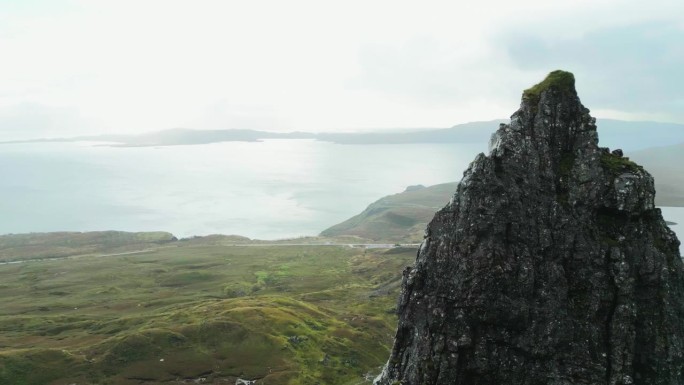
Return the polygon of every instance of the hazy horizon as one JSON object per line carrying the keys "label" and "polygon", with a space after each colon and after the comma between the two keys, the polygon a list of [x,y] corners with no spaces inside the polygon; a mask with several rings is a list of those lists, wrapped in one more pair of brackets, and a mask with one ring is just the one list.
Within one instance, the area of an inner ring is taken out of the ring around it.
{"label": "hazy horizon", "polygon": [[541,80],[548,72],[560,68],[575,73],[580,97],[596,117],[643,121],[684,122],[680,67],[684,58],[679,42],[684,38],[683,3],[672,0],[658,0],[644,8],[641,4],[619,0],[583,1],[561,4],[532,0],[504,3],[485,1],[462,7],[448,1],[430,1],[419,4],[401,1],[325,3],[300,0],[291,2],[257,1],[248,3],[167,1],[98,2],[74,0],[29,0],[18,2],[0,2],[0,48],[4,54],[0,67],[0,140],[106,134],[133,134],[174,128],[336,132],[423,127],[449,127],[460,123],[491,120],[512,113],[519,104],[521,91]]}
{"label": "hazy horizon", "polygon": [[[247,131],[262,132],[276,134],[295,134],[297,133],[319,135],[320,134],[376,134],[417,133],[435,130],[441,130],[479,123],[492,123],[491,132],[493,133],[496,128],[493,123],[500,121],[507,121],[508,119],[501,118],[488,120],[459,123],[448,127],[374,127],[351,129],[343,129],[332,131],[302,130],[289,130],[283,131],[264,129],[251,129],[231,128],[225,129],[217,128],[207,129],[191,127],[174,127],[163,129],[148,131],[141,131],[133,133],[96,133],[81,135],[49,136],[25,137],[19,137],[7,140],[0,140],[0,144],[29,142],[46,140],[48,141],[64,139],[96,138],[110,136],[134,137],[137,135],[148,135],[176,131],[193,131],[214,132],[237,131]],[[635,120],[608,119],[594,116],[597,120],[598,131],[601,132],[601,122],[606,122],[655,124],[661,125],[684,126],[684,123]],[[614,144],[620,146],[619,142]]]}
{"label": "hazy horizon", "polygon": [[268,140],[260,142],[228,142],[193,146],[120,148],[73,143],[37,143],[6,145],[0,155],[0,188],[3,192],[0,208],[6,220],[0,228],[0,234],[63,231],[169,231],[180,237],[214,234],[234,234],[263,239],[273,239],[316,235],[326,228],[349,218],[383,196],[402,192],[407,186],[418,184],[430,185],[458,180],[476,153],[486,149],[486,144],[431,144],[339,146],[331,143],[304,140],[298,141]]}

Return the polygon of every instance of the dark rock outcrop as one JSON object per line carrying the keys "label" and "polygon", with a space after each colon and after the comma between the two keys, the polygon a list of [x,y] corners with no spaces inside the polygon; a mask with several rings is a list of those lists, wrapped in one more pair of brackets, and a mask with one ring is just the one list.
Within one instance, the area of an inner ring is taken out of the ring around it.
{"label": "dark rock outcrop", "polygon": [[675,234],[666,226],[659,209],[654,207],[654,182],[650,174],[620,153],[599,147],[595,122],[576,94],[573,74],[555,70],[543,82],[524,92],[520,109],[492,137],[489,156],[480,153],[465,172],[452,201],[435,215],[428,227],[414,267],[406,269],[398,309],[400,317],[394,345],[388,364],[374,383],[382,385],[410,384],[415,385],[442,384],[476,385],[489,384],[540,384],[684,385],[684,271]]}

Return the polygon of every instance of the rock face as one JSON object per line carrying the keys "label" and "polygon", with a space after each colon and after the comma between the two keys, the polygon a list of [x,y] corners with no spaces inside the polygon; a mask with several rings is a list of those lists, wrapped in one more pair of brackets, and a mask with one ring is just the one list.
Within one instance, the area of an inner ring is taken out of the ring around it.
{"label": "rock face", "polygon": [[478,384],[535,384],[684,385],[684,271],[675,235],[666,225],[654,202],[654,180],[644,169],[615,152],[599,147],[595,122],[576,94],[573,74],[555,70],[543,82],[524,92],[520,109],[492,137],[489,156],[480,153],[465,172],[452,201],[432,218],[413,268],[406,268],[399,305],[400,320],[391,356],[381,375],[375,381],[375,385]]}

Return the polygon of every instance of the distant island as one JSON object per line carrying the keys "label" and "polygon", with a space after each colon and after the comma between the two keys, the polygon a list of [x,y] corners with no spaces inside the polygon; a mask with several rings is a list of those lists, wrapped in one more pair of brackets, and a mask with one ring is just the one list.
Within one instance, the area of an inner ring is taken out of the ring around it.
{"label": "distant island", "polygon": [[[0,144],[91,141],[106,142],[115,147],[139,147],[193,145],[227,142],[254,142],[271,139],[308,139],[350,145],[440,143],[486,143],[499,123],[507,123],[507,118],[495,120],[473,122],[455,125],[449,128],[423,128],[361,132],[336,132],[332,133],[292,132],[285,133],[243,129],[201,130],[178,128],[134,135],[95,135],[57,138],[43,138],[0,142]],[[670,145],[674,143],[684,143],[684,124],[649,122],[635,122],[607,119],[599,119],[597,124],[601,127],[601,144],[613,147],[618,145],[625,150],[637,150],[652,147]]]}

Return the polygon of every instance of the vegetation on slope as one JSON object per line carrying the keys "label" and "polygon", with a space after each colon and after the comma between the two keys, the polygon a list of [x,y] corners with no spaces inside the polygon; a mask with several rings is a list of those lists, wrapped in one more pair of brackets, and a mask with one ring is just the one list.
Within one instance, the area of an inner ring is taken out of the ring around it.
{"label": "vegetation on slope", "polygon": [[385,197],[371,204],[361,213],[341,223],[324,230],[320,236],[341,236],[345,235],[362,237],[376,241],[399,242],[420,242],[423,238],[423,233],[429,220],[433,217],[435,212],[444,206],[453,195],[456,189],[457,183],[447,183],[428,187],[416,186],[401,193]]}
{"label": "vegetation on slope", "polygon": [[101,231],[99,232],[60,232],[0,235],[0,262],[18,260],[31,259],[58,258],[75,255],[98,253],[106,251],[110,253],[119,253],[153,247],[177,240],[170,232],[141,232]]}
{"label": "vegetation on slope", "polygon": [[377,373],[387,356],[392,339],[396,320],[393,310],[400,283],[400,271],[414,259],[414,249],[368,250],[334,246],[232,246],[205,244],[198,239],[138,254],[107,257],[28,262],[0,266],[0,383],[33,385],[100,384],[181,384],[201,380],[234,383],[237,378],[258,379],[260,384],[357,384]]}
{"label": "vegetation on slope", "polygon": [[536,104],[540,97],[542,92],[550,88],[555,88],[562,92],[574,92],[575,88],[575,79],[572,73],[560,70],[550,72],[545,79],[532,87],[523,91],[523,98],[530,100],[534,104]]}
{"label": "vegetation on slope", "polygon": [[630,160],[629,158],[609,153],[605,153],[601,155],[601,164],[603,168],[612,174],[618,174],[624,172],[636,172],[643,171],[643,167]]}

